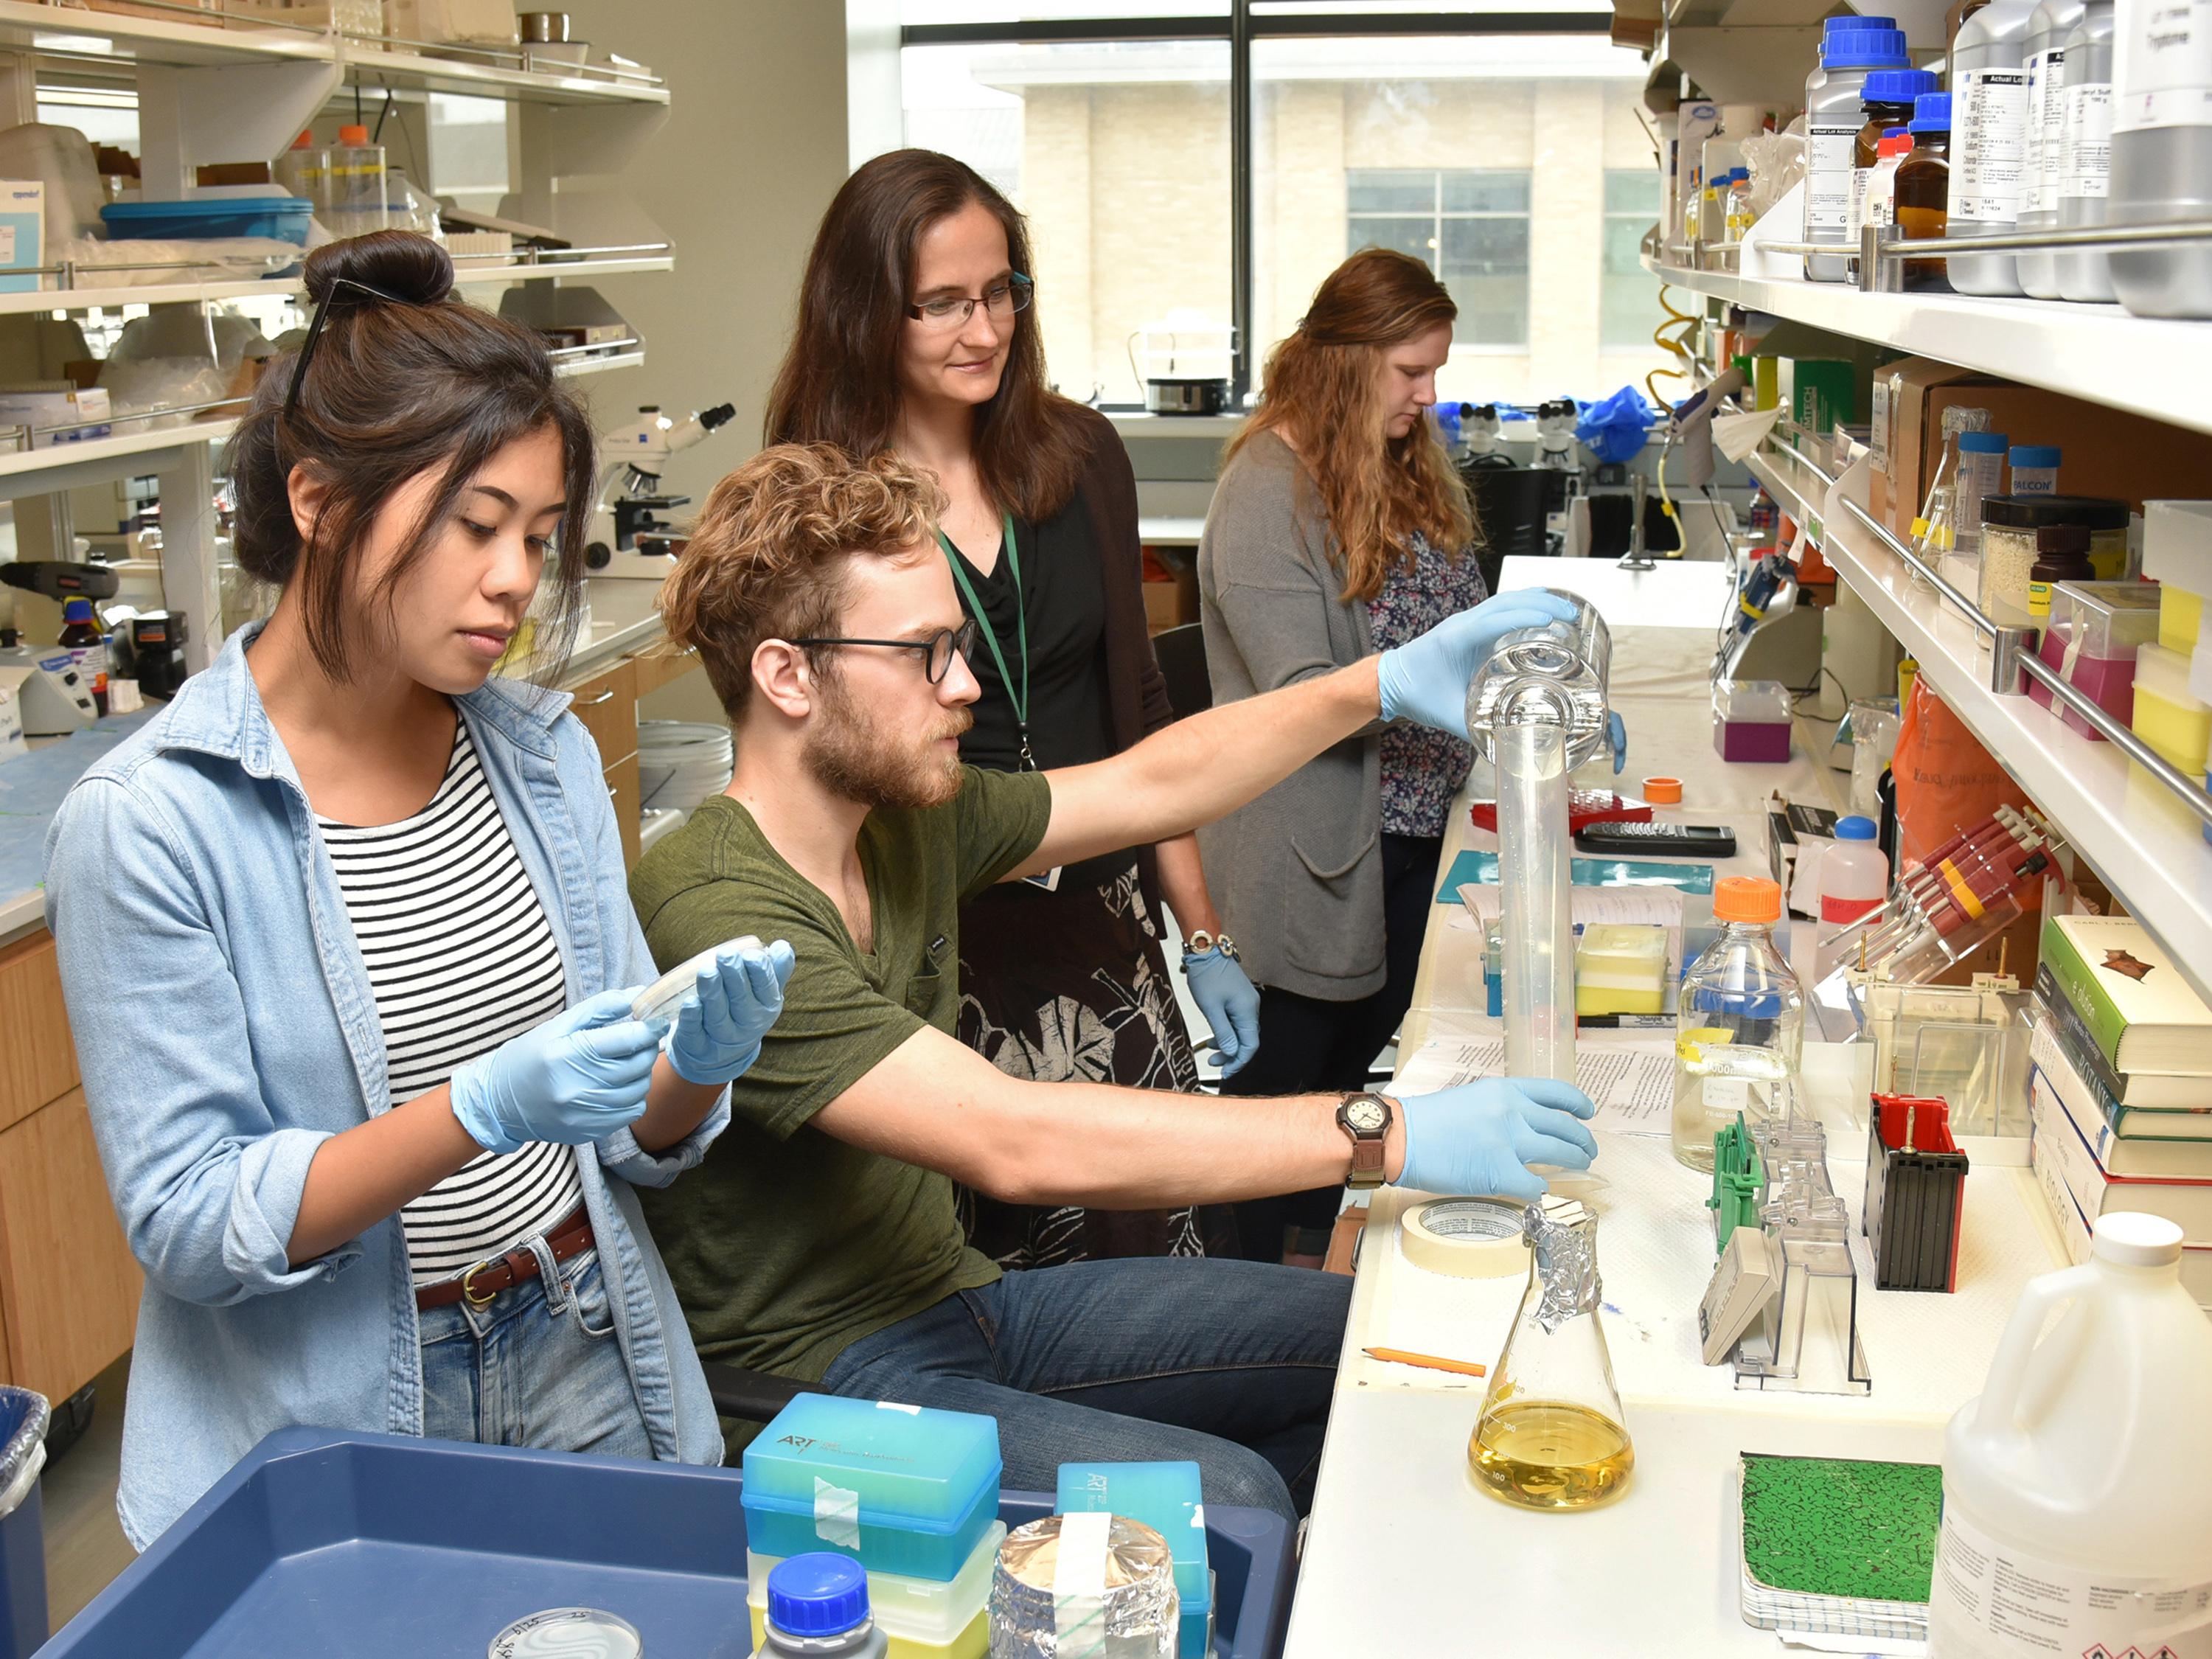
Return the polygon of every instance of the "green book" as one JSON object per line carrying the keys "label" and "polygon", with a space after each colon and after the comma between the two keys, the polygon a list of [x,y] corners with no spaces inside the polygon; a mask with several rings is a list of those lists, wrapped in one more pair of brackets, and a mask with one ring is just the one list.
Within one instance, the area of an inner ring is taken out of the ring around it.
{"label": "green book", "polygon": [[2041,932],[2040,957],[2104,1057],[2118,1071],[2212,1077],[2212,1013],[2138,921],[2130,916],[2045,915]]}

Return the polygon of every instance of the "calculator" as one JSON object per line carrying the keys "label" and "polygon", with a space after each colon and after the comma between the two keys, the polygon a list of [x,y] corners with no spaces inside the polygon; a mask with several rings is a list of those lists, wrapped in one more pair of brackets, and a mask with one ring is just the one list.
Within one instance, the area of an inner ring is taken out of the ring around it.
{"label": "calculator", "polygon": [[1632,856],[1685,856],[1714,859],[1731,858],[1737,849],[1735,831],[1724,826],[1681,824],[1668,823],[1610,822],[1587,825],[1573,835],[1575,847],[1584,853]]}

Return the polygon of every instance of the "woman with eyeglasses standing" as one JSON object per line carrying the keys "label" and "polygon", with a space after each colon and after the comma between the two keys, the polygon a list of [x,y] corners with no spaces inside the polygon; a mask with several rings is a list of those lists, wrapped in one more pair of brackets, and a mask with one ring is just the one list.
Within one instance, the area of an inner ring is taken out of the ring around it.
{"label": "woman with eyeglasses standing", "polygon": [[141,1549],[271,1430],[306,1425],[712,1463],[724,1445],[700,1364],[631,1188],[665,1183],[695,1164],[728,1120],[726,1085],[749,1067],[781,1005],[788,947],[720,952],[670,1021],[632,1019],[631,999],[656,973],[632,910],[599,754],[563,697],[493,674],[544,580],[557,600],[538,631],[541,666],[556,670],[573,634],[596,463],[593,433],[533,333],[452,298],[453,267],[428,238],[386,231],[319,248],[306,264],[315,316],[298,355],[271,364],[230,447],[240,564],[281,591],[270,619],[244,629],[161,712],[87,773],[63,805],[49,840],[46,896],[88,1106],[112,1195],[145,1277],[126,1410],[118,1513]]}
{"label": "woman with eyeglasses standing", "polygon": [[[769,401],[767,442],[831,442],[863,459],[890,451],[933,472],[950,499],[938,538],[981,641],[969,665],[982,689],[961,754],[969,763],[1004,771],[1080,765],[1121,750],[1172,719],[1146,626],[1133,475],[1120,440],[1105,417],[1049,390],[1035,309],[1025,222],[1003,194],[957,159],[909,149],[876,157],[853,173],[826,210],[803,278],[796,331]],[[1248,1061],[1258,1042],[1257,1000],[1209,899],[1194,838],[1184,836],[1135,855],[1115,854],[985,894],[962,914],[960,1038],[1012,1075],[1043,1080],[1087,1080],[1191,1091],[1198,1073],[1162,948],[1162,896],[1186,932],[1181,961],[1230,1072]],[[1112,1212],[1011,1207],[964,1194],[975,1247],[1012,1269],[1109,1255],[1234,1254],[1226,1212]]]}

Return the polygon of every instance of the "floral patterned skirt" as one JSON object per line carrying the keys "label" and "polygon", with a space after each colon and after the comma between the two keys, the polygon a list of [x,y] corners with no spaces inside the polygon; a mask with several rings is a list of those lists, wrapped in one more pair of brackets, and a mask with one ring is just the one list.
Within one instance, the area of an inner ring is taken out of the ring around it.
{"label": "floral patterned skirt", "polygon": [[[1025,883],[1005,883],[970,902],[961,912],[959,1039],[1011,1076],[1041,1081],[1082,1081],[1195,1093],[1198,1072],[1161,943],[1159,921],[1149,910],[1133,861],[1103,879],[1063,879],[1055,892]],[[960,1212],[974,1246],[1009,1270],[1035,1268],[1085,1259],[1146,1255],[1237,1255],[1232,1207],[1211,1206],[1163,1211],[1105,1211],[1008,1204],[958,1188]],[[1072,874],[1095,878],[1098,864]]]}

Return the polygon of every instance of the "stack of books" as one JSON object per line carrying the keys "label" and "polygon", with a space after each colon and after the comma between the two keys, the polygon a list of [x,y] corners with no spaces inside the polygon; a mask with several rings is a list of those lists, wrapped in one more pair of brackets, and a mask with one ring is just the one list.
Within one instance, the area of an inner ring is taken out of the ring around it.
{"label": "stack of books", "polygon": [[2172,1219],[2185,1231],[2182,1280],[2200,1304],[2212,1310],[2212,1013],[2134,918],[2080,915],[2045,917],[2037,982],[2037,1020],[2030,1048],[2031,1163],[2075,1261],[2087,1259],[2091,1224],[2107,1211],[2136,1211]]}

